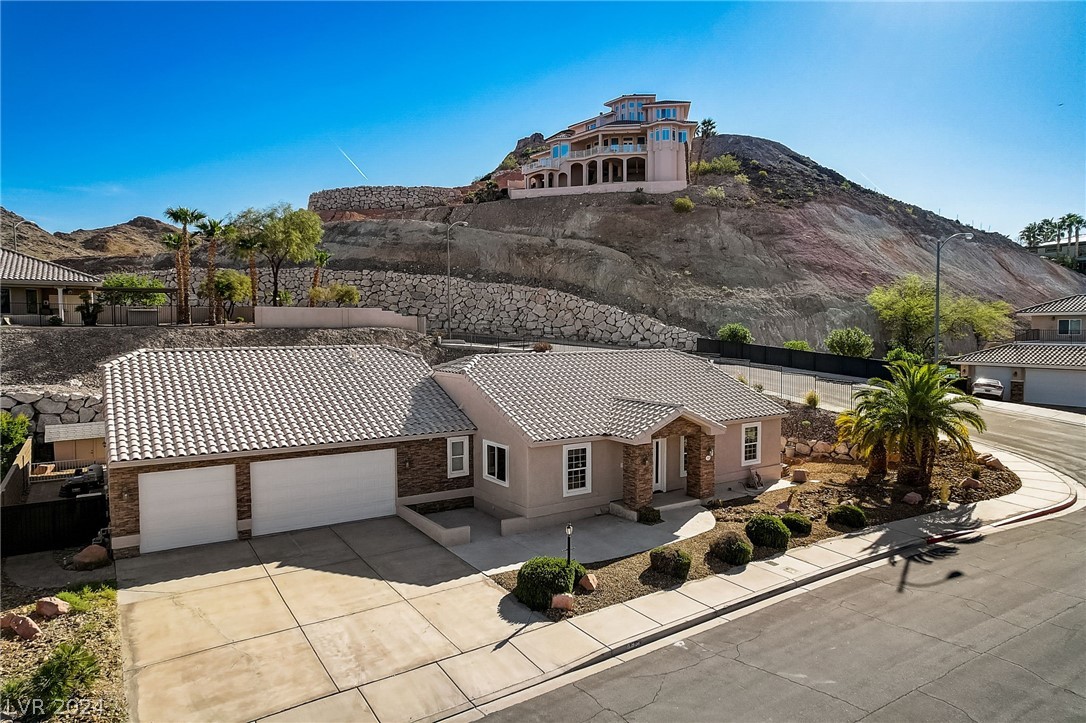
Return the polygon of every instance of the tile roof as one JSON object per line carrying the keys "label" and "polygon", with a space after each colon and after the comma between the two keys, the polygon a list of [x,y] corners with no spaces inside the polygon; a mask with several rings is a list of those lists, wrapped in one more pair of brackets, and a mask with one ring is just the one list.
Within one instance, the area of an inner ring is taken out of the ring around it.
{"label": "tile roof", "polygon": [[465,374],[534,442],[597,436],[635,437],[682,409],[716,423],[786,414],[786,410],[771,399],[732,379],[726,372],[703,358],[668,349],[509,353],[480,355],[435,367],[435,372]]}
{"label": "tile roof", "polygon": [[1044,302],[1040,304],[1018,310],[1014,313],[1021,314],[1054,314],[1063,313],[1086,314],[1086,294],[1078,294]]}
{"label": "tile roof", "polygon": [[1078,367],[1086,370],[1086,344],[1056,343],[1015,342],[958,356],[951,361],[956,364],[1011,366]]}
{"label": "tile roof", "polygon": [[45,426],[44,439],[46,443],[61,441],[105,438],[105,422],[97,422],[54,424]]}
{"label": "tile roof", "polygon": [[313,346],[289,347],[192,349],[141,349],[105,364],[107,439],[111,461],[147,460],[196,455],[234,453],[434,435],[474,430],[474,426],[432,378],[428,364],[417,354],[382,346]]}
{"label": "tile roof", "polygon": [[39,282],[45,284],[65,284],[98,285],[102,279],[73,269],[7,249],[0,249],[0,282]]}

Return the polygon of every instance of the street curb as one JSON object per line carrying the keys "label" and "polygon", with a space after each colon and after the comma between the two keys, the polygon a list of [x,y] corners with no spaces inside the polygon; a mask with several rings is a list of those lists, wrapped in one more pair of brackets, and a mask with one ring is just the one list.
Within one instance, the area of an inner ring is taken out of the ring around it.
{"label": "street curb", "polygon": [[447,719],[454,719],[479,711],[479,707],[486,706],[563,677],[594,667],[637,649],[751,606],[803,587],[902,553],[926,547],[930,545],[979,534],[1009,525],[1040,518],[1068,509],[1078,501],[1077,486],[1068,484],[1070,497],[1041,509],[1025,512],[976,528],[922,538],[916,537],[917,541],[892,545],[867,557],[855,559],[791,580],[786,584],[758,592],[729,604],[659,628],[640,637],[625,641],[613,646],[605,646],[605,650],[590,655],[569,665],[528,681],[522,686],[514,686],[482,698],[470,710],[455,714]]}

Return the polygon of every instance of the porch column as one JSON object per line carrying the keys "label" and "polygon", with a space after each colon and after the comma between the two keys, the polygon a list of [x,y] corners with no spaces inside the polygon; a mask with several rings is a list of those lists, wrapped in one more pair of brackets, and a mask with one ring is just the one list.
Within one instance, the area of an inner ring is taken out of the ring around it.
{"label": "porch column", "polygon": [[625,182],[628,180],[628,174],[627,169],[628,157],[624,157],[622,160],[622,181]]}
{"label": "porch column", "polygon": [[58,307],[57,314],[63,322],[64,320],[64,291],[63,287],[57,287],[58,299]]}
{"label": "porch column", "polygon": [[707,499],[713,497],[715,486],[715,437],[702,433],[687,437],[687,495],[700,499]]}
{"label": "porch column", "polygon": [[628,509],[637,510],[651,505],[653,493],[652,488],[652,443],[641,445],[623,445],[623,501]]}

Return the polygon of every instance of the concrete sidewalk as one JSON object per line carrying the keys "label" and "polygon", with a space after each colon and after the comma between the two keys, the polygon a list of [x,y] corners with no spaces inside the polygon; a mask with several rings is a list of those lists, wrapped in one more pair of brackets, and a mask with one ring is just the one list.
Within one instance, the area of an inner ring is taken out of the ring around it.
{"label": "concrete sidewalk", "polygon": [[438,719],[454,716],[468,721],[509,705],[511,695],[529,696],[528,689],[583,667],[608,660],[701,623],[725,621],[759,603],[815,585],[827,578],[945,537],[989,529],[1061,509],[1077,500],[1077,486],[1070,478],[1016,454],[998,450],[999,459],[1022,478],[1022,489],[1003,498],[965,505],[823,541],[764,560],[557,623],[527,629],[497,643],[483,646],[355,689],[347,690],[264,719],[268,721],[377,720],[381,723]]}

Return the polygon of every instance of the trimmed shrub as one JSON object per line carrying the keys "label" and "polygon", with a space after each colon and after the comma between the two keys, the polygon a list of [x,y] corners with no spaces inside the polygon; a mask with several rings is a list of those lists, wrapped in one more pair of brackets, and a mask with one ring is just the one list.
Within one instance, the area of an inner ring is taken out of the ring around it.
{"label": "trimmed shrub", "polygon": [[819,395],[813,390],[809,390],[804,397],[804,402],[807,407],[811,409],[815,409],[819,406],[820,399]]}
{"label": "trimmed shrub", "polygon": [[637,510],[637,521],[642,524],[651,525],[660,523],[662,520],[659,510],[650,506],[646,506]]}
{"label": "trimmed shrub", "polygon": [[677,213],[688,213],[694,210],[695,205],[689,197],[677,197],[672,203],[673,210]]}
{"label": "trimmed shrub", "polygon": [[810,533],[812,529],[812,523],[810,519],[801,513],[791,512],[783,515],[781,519],[782,523],[795,535],[806,535]]}
{"label": "trimmed shrub", "polygon": [[549,342],[543,341],[537,341],[533,346],[533,351],[541,353],[551,351],[552,346]]}
{"label": "trimmed shrub", "polygon": [[752,385],[753,389],[758,392],[763,392],[764,390],[764,385],[763,385],[759,383],[756,383]]}
{"label": "trimmed shrub", "polygon": [[0,448],[2,448],[2,461],[0,461],[0,474],[4,474],[9,466],[14,462],[15,458],[31,432],[29,417],[21,415],[15,416],[3,409],[0,413]]}
{"label": "trimmed shrub", "polygon": [[909,351],[901,346],[890,349],[885,356],[885,360],[890,362],[897,361],[904,361],[918,365],[923,363],[923,359],[922,355]]}
{"label": "trimmed shrub", "polygon": [[517,574],[517,584],[513,592],[517,599],[535,611],[549,609],[553,595],[561,593],[572,593],[576,581],[585,574],[585,568],[575,561],[568,565],[564,559],[553,557],[535,557],[524,563]]}
{"label": "trimmed shrub", "polygon": [[824,344],[831,353],[840,355],[865,358],[870,357],[874,349],[874,342],[871,336],[858,327],[849,327],[851,328],[834,329],[825,337]]}
{"label": "trimmed shrub", "polygon": [[631,194],[629,198],[630,202],[635,205],[643,205],[647,203],[649,199],[647,195],[641,190],[637,190]]}
{"label": "trimmed shrub", "polygon": [[791,340],[789,341],[785,341],[782,346],[786,349],[804,351],[814,351],[807,341],[803,340]]}
{"label": "trimmed shrub", "polygon": [[757,514],[745,525],[745,531],[749,539],[757,546],[779,549],[787,548],[791,533],[779,517],[767,514]]}
{"label": "trimmed shrub", "polygon": [[867,526],[867,520],[866,513],[861,509],[854,505],[838,505],[831,510],[827,517],[827,521],[831,524],[837,524],[856,529]]}
{"label": "trimmed shrub", "polygon": [[52,315],[47,320],[48,325],[53,326],[62,326],[64,322],[62,318],[57,315]]}
{"label": "trimmed shrub", "polygon": [[712,205],[718,205],[723,203],[726,199],[726,193],[722,186],[710,186],[705,189],[704,195]]}
{"label": "trimmed shrub", "polygon": [[650,566],[652,570],[683,580],[687,578],[691,564],[691,556],[683,550],[672,547],[657,547],[650,552]]}
{"label": "trimmed shrub", "polygon": [[735,322],[724,325],[718,329],[717,336],[719,340],[749,344],[754,343],[754,338],[748,327],[740,323]]}
{"label": "trimmed shrub", "polygon": [[734,176],[735,181],[743,185],[749,185],[750,181],[749,177],[745,174],[739,173]]}
{"label": "trimmed shrub", "polygon": [[710,544],[710,555],[730,565],[744,565],[750,562],[753,556],[753,548],[751,544],[741,538],[735,532],[728,532]]}

